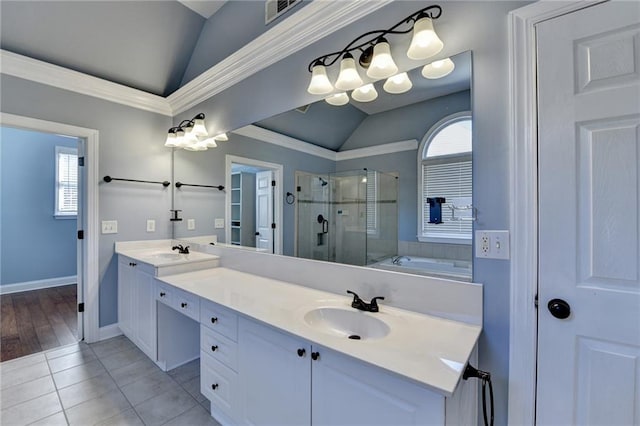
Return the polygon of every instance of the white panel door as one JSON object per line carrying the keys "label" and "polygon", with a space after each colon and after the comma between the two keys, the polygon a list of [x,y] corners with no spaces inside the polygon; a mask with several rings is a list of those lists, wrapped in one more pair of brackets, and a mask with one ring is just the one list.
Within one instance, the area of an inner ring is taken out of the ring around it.
{"label": "white panel door", "polygon": [[265,171],[256,173],[256,226],[257,230],[256,241],[256,247],[273,253],[273,230],[271,226],[273,222],[273,192],[272,185],[273,175],[272,171]]}
{"label": "white panel door", "polygon": [[539,97],[539,270],[537,425],[640,425],[640,213],[640,1],[612,1],[537,24]]}

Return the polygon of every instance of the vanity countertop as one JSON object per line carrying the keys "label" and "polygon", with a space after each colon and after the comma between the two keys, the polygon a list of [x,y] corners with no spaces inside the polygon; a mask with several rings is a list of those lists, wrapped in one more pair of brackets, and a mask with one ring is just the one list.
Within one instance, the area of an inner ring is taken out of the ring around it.
{"label": "vanity countertop", "polygon": [[[173,275],[158,277],[161,281],[231,309],[243,315],[265,323],[301,338],[353,357],[408,378],[445,396],[451,396],[461,378],[465,366],[474,348],[481,331],[481,326],[441,318],[387,306],[381,300],[379,313],[361,312],[351,308],[351,296],[343,296],[221,267]],[[380,319],[391,328],[386,336],[376,339],[353,340],[321,331],[305,322],[305,315],[316,308],[339,308]]]}
{"label": "vanity countertop", "polygon": [[187,254],[182,254],[172,250],[172,240],[158,240],[150,242],[146,241],[138,242],[116,242],[115,247],[115,253],[147,264],[155,269],[155,275],[158,276],[183,273],[189,271],[216,268],[219,264],[219,256],[197,251],[191,251]]}

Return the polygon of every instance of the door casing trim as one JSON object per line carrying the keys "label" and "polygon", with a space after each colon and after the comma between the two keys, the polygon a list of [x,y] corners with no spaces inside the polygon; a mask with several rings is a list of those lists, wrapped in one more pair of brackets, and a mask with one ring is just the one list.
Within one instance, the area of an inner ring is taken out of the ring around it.
{"label": "door casing trim", "polygon": [[98,220],[99,216],[98,191],[98,150],[99,134],[98,130],[86,128],[55,122],[0,112],[0,124],[4,126],[77,137],[86,140],[85,165],[86,177],[84,199],[85,234],[82,257],[83,262],[82,279],[85,308],[84,317],[84,340],[89,343],[100,340],[99,329],[99,269]]}
{"label": "door casing trim", "polygon": [[509,131],[511,144],[510,167],[510,221],[512,230],[510,276],[510,323],[509,340],[510,344],[508,390],[508,424],[535,425],[536,401],[537,338],[537,313],[535,302],[538,286],[538,170],[537,160],[538,139],[537,130],[537,51],[535,25],[541,22],[604,2],[600,1],[578,1],[564,2],[540,1],[509,12]]}

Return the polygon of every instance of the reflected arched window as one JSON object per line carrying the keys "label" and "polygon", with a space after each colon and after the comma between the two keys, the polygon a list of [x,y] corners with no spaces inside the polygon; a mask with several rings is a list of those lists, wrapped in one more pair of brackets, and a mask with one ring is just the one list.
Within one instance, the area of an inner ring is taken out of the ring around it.
{"label": "reflected arched window", "polygon": [[[472,205],[472,119],[469,112],[463,112],[446,117],[431,128],[424,138],[419,150],[420,176],[418,184],[420,195],[418,240],[423,241],[471,244],[472,234],[471,209],[463,209]],[[441,223],[433,223],[432,209],[428,199],[444,199],[441,209]]]}

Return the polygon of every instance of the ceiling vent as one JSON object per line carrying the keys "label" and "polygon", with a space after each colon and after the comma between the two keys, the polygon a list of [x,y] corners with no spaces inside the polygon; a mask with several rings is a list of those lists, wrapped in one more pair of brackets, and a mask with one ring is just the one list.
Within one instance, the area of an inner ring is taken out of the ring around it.
{"label": "ceiling vent", "polygon": [[266,0],[265,5],[265,24],[268,24],[275,19],[285,13],[289,10],[296,5],[302,1],[300,0]]}

